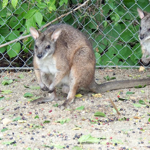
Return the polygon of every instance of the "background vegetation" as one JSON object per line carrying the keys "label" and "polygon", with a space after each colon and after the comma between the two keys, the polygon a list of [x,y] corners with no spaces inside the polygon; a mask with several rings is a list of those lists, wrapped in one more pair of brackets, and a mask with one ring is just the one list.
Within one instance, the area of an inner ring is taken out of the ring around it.
{"label": "background vegetation", "polygon": [[[140,20],[137,13],[137,6],[146,11],[150,10],[149,0],[90,0],[88,4],[78,10],[67,16],[55,22],[56,23],[61,22],[66,23],[72,25],[76,28],[87,34],[93,45],[93,47],[97,61],[97,66],[137,66],[140,59],[142,55],[138,37],[139,24]],[[63,14],[75,8],[79,5],[85,1],[81,0],[49,0],[45,1],[39,0],[28,0],[30,1],[14,0],[9,1],[7,0],[0,0],[0,44],[6,43],[19,37],[22,35],[26,35],[29,34],[29,28],[32,26],[38,29],[47,23],[53,20]],[[7,46],[0,48],[0,67],[23,67],[32,66],[33,46],[33,39],[30,37],[15,43],[13,43]]]}

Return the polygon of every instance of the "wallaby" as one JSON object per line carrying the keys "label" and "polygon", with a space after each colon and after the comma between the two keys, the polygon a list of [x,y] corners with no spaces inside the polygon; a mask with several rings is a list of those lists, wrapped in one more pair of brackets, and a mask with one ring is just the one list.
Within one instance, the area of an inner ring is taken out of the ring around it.
{"label": "wallaby", "polygon": [[51,97],[41,98],[32,102],[43,102],[50,101],[56,98],[55,89],[56,86],[61,83],[62,87],[63,85],[62,91],[68,94],[67,98],[62,105],[62,109],[75,98],[76,93],[78,89],[83,89],[97,93],[102,93],[107,91],[119,89],[132,87],[140,85],[145,85],[150,84],[150,79],[126,80],[107,82],[99,85],[95,82],[94,78],[95,70],[95,56],[91,44],[87,38],[83,34],[83,33],[69,25],[65,24],[56,24],[58,25],[53,25],[49,27],[42,33],[38,31],[32,27],[30,28],[30,32],[32,36],[35,40],[34,57],[34,67],[36,76],[41,89],[46,90],[52,93]]}
{"label": "wallaby", "polygon": [[139,33],[139,38],[140,42],[143,55],[142,56],[141,61],[145,64],[143,65],[147,65],[150,61],[150,13],[145,12],[138,8],[137,9],[138,13],[141,20],[140,30]]}

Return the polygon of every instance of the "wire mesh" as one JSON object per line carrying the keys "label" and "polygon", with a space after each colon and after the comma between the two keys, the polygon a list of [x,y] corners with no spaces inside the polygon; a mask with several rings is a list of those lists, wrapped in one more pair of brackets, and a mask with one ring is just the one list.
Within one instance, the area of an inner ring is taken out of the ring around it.
{"label": "wire mesh", "polygon": [[[24,16],[32,9],[33,11],[34,9],[39,10],[43,17],[43,21],[40,27],[37,22],[36,25],[38,29],[45,24],[53,20],[63,14],[72,10],[72,13],[62,18],[54,23],[66,23],[71,25],[85,33],[89,39],[92,43],[95,54],[97,67],[118,67],[135,68],[139,67],[140,58],[142,57],[141,47],[139,43],[138,34],[140,19],[138,18],[137,7],[141,8],[143,10],[147,10],[150,8],[149,1],[136,0],[128,2],[129,1],[115,0],[117,1],[109,0],[90,0],[87,4],[76,11],[73,11],[77,6],[81,5],[84,1],[78,0],[76,1],[68,1],[68,3],[61,6],[55,4],[57,7],[56,11],[50,11],[45,8],[40,10],[36,2],[30,1],[20,1],[15,9],[10,5],[11,1],[9,1],[6,7],[2,8],[2,0],[0,6],[0,44],[3,44],[15,39],[19,38],[21,36],[29,34],[28,28],[29,24],[33,25],[33,21]],[[0,48],[0,70],[7,69],[32,69],[33,47],[34,40],[31,37],[15,42],[4,47]]]}

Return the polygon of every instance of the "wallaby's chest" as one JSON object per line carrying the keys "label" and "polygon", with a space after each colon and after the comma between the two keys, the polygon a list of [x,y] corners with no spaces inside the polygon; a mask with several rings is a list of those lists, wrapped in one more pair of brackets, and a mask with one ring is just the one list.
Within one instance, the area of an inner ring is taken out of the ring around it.
{"label": "wallaby's chest", "polygon": [[147,40],[142,43],[141,44],[145,50],[147,50],[150,54],[150,40]]}
{"label": "wallaby's chest", "polygon": [[38,64],[41,71],[48,74],[51,73],[49,74],[56,75],[54,74],[58,71],[56,67],[56,62],[54,58],[53,57],[49,57],[41,60],[38,59]]}

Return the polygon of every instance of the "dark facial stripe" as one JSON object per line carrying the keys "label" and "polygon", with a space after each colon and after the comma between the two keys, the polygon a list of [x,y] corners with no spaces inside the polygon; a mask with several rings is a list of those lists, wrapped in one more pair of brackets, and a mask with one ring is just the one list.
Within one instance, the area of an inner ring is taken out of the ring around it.
{"label": "dark facial stripe", "polygon": [[43,42],[45,38],[45,36],[44,34],[41,38],[41,42]]}

